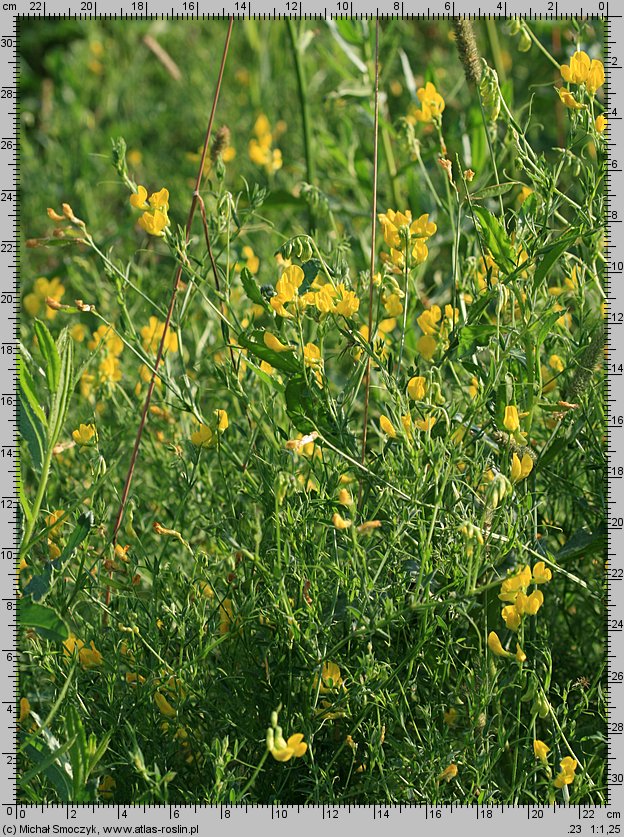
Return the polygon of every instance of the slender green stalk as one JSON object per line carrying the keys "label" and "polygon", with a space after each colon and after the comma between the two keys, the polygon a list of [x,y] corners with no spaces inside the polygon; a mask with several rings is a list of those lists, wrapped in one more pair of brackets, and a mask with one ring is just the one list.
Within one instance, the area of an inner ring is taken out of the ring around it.
{"label": "slender green stalk", "polygon": [[[315,185],[316,177],[308,100],[306,79],[301,52],[293,18],[288,17],[286,21],[292,49],[296,75],[299,101],[300,103],[303,131],[304,154],[306,163],[306,180],[311,185]],[[316,225],[313,210],[309,208],[309,220],[311,229],[314,229]]]}
{"label": "slender green stalk", "polygon": [[30,540],[39,515],[46,489],[53,456],[53,444],[48,440],[46,452],[42,464],[41,475],[36,495],[32,506],[30,518],[26,520],[21,544],[20,553],[22,556],[28,549]]}

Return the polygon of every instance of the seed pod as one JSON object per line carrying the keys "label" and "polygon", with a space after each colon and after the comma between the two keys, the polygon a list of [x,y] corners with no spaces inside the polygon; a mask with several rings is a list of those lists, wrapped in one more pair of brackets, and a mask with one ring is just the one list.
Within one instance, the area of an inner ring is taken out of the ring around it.
{"label": "seed pod", "polygon": [[487,117],[490,122],[495,122],[499,116],[501,103],[501,96],[497,73],[494,69],[490,68],[486,61],[482,58],[482,68],[483,72],[481,81],[479,85],[479,90],[483,106]]}

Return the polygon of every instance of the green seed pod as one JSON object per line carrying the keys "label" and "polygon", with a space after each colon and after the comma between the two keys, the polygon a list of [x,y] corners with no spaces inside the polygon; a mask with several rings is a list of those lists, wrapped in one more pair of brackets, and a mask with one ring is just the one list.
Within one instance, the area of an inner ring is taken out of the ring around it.
{"label": "green seed pod", "polygon": [[531,38],[525,29],[523,27],[518,44],[518,50],[524,53],[530,51],[532,44]]}
{"label": "green seed pod", "polygon": [[482,58],[482,66],[483,72],[481,81],[479,85],[479,90],[483,106],[487,117],[490,122],[495,122],[499,116],[501,103],[501,97],[497,73],[494,69],[490,68],[486,61]]}
{"label": "green seed pod", "polygon": [[509,21],[507,25],[507,29],[510,35],[513,36],[517,35],[521,29],[521,21],[514,17]]}
{"label": "green seed pod", "polygon": [[550,710],[550,706],[549,702],[546,697],[542,694],[537,698],[538,712],[540,719],[545,719],[548,715]]}

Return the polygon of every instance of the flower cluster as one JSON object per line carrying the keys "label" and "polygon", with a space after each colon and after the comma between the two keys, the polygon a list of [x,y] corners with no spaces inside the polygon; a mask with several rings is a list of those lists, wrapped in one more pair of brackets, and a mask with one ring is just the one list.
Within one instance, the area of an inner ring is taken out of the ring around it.
{"label": "flower cluster", "polygon": [[[580,88],[581,92],[585,90],[593,99],[598,89],[605,83],[605,74],[603,62],[598,59],[592,59],[583,51],[576,51],[571,58],[569,65],[563,64],[560,69],[563,80],[569,85],[574,85]],[[565,107],[571,110],[582,110],[587,106],[581,101],[577,100],[569,88],[562,87],[558,89],[558,94]],[[600,114],[595,123],[595,128],[601,134],[606,126],[606,118]]]}
{"label": "flower cluster", "polygon": [[276,761],[281,762],[286,762],[293,758],[297,758],[302,756],[306,753],[308,746],[303,740],[304,737],[302,733],[297,733],[293,734],[285,741],[282,729],[278,724],[278,712],[276,711],[271,714],[271,726],[267,729],[266,738],[267,749]]}
{"label": "flower cluster", "polygon": [[97,650],[93,641],[90,642],[90,646],[88,646],[81,640],[71,635],[63,642],[65,656],[72,657],[76,652],[80,665],[85,669],[97,668],[103,664],[103,658],[101,653]]}
{"label": "flower cluster", "polygon": [[[122,378],[119,358],[124,348],[124,344],[111,325],[101,324],[93,334],[91,340],[87,343],[89,350],[101,353],[101,359],[98,367],[99,379],[100,384],[113,384],[119,382]],[[92,380],[88,373],[82,373],[81,386],[84,396],[88,397]]]}
{"label": "flower cluster", "polygon": [[441,124],[442,114],[445,108],[445,103],[444,99],[438,91],[433,83],[427,82],[424,87],[417,89],[417,96],[420,103],[420,108],[413,110],[408,119],[412,118],[415,122]]}
{"label": "flower cluster", "polygon": [[[535,615],[543,604],[544,596],[538,585],[548,583],[552,578],[552,571],[544,565],[544,561],[535,563],[532,573],[528,565],[522,567],[519,571],[502,582],[499,597],[501,601],[509,603],[502,609],[501,616],[510,630],[517,631],[521,623],[523,615]],[[525,594],[530,584],[534,584],[536,588],[529,595]]]}
{"label": "flower cluster", "polygon": [[249,157],[254,164],[264,167],[268,174],[272,174],[282,168],[282,153],[280,149],[272,147],[273,143],[273,135],[269,121],[264,114],[260,114],[256,120],[253,131],[255,135],[249,142]]}
{"label": "flower cluster", "polygon": [[290,303],[294,303],[304,307],[310,305],[315,306],[320,313],[324,314],[331,313],[347,317],[353,316],[359,309],[360,301],[354,292],[350,290],[341,282],[335,287],[331,282],[323,283],[315,281],[309,290],[299,296],[299,290],[304,281],[305,275],[303,269],[297,265],[291,265],[285,269],[276,284],[275,293],[270,300],[271,307],[280,316],[288,319],[294,316],[285,306]]}
{"label": "flower cluster", "polygon": [[151,194],[148,200],[148,193],[145,187],[138,185],[136,193],[132,194],[129,199],[131,206],[137,209],[145,210],[138,223],[144,231],[151,235],[162,237],[170,223],[168,215],[169,201],[169,193],[167,189],[163,188],[157,192]]}
{"label": "flower cluster", "polygon": [[407,257],[407,268],[415,266],[424,262],[428,256],[428,250],[426,242],[437,230],[436,224],[430,221],[427,213],[412,221],[411,211],[399,212],[390,209],[378,216],[383,230],[385,243],[390,247],[390,257],[383,253],[381,259],[390,260],[394,266],[400,270],[405,269]]}
{"label": "flower cluster", "polygon": [[193,445],[202,448],[208,448],[212,447],[216,444],[219,437],[229,426],[228,413],[224,410],[218,409],[214,411],[214,421],[209,425],[201,424],[198,430],[192,433],[190,438]]}

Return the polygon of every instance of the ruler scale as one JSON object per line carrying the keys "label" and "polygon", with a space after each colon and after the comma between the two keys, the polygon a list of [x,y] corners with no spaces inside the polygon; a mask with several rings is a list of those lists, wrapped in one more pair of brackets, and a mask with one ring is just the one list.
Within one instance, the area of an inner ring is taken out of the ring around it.
{"label": "ruler scale", "polygon": [[[477,9],[466,2],[432,1],[425,9],[413,2],[376,2],[341,0],[328,7],[305,0],[231,0],[227,6],[205,0],[138,0],[119,7],[111,0],[75,0],[69,6],[60,0],[20,0],[0,3],[0,283],[0,631],[0,701],[4,720],[0,724],[0,817],[3,835],[38,834],[232,834],[250,829],[260,834],[288,833],[294,828],[303,835],[359,829],[364,835],[410,833],[420,828],[444,835],[460,830],[499,835],[502,827],[511,835],[537,834],[624,835],[624,625],[620,592],[624,587],[624,475],[621,437],[624,432],[624,371],[617,369],[624,353],[624,299],[618,289],[624,270],[624,244],[619,232],[624,219],[622,176],[624,169],[624,106],[619,103],[624,61],[624,7],[611,0],[595,0],[580,7],[552,0],[525,6],[515,2],[482,2]],[[397,17],[442,20],[457,16],[501,19],[515,17],[542,21],[594,17],[605,21],[605,113],[609,121],[607,145],[605,244],[607,309],[606,326],[608,347],[606,388],[608,472],[606,476],[608,501],[607,638],[609,703],[608,742],[609,804],[603,807],[558,804],[544,805],[404,805],[214,805],[22,804],[17,801],[17,707],[19,700],[17,635],[17,567],[20,538],[18,483],[20,473],[18,427],[17,368],[20,308],[19,225],[19,128],[18,65],[20,30],[30,18],[67,19],[172,19],[206,21],[232,16],[238,19],[283,20],[293,16],[315,21],[341,17],[371,20]]]}

